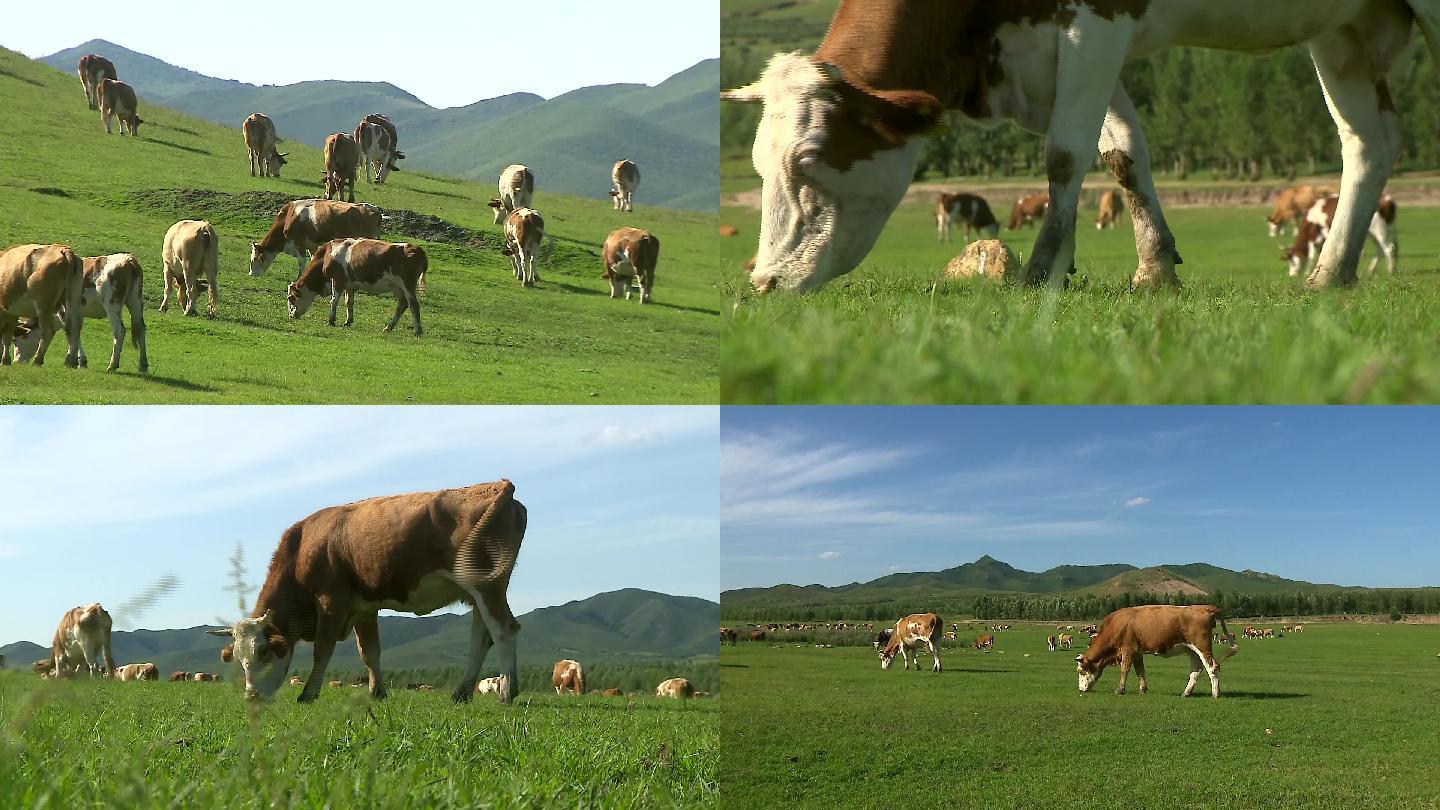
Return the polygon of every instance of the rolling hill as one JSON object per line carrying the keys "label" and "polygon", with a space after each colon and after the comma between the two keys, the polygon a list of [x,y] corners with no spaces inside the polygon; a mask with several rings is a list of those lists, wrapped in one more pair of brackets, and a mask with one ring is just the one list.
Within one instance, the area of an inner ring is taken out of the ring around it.
{"label": "rolling hill", "polygon": [[[521,665],[546,664],[564,656],[587,662],[623,663],[711,657],[717,655],[718,604],[703,599],[670,595],[636,589],[624,589],[533,611],[518,617],[522,626],[518,654]],[[425,617],[381,616],[382,666],[386,669],[442,669],[463,666],[468,660],[470,621],[469,615],[441,614]],[[221,641],[205,633],[206,626],[182,629],[117,631],[112,634],[112,651],[117,663],[152,661],[165,673],[177,670],[212,671],[221,669],[217,656]],[[48,653],[48,647],[20,640],[0,647],[8,667],[24,668]],[[335,671],[357,670],[361,666],[352,640],[338,644],[330,667]],[[297,669],[308,668],[309,656],[304,645],[293,666]]]}
{"label": "rolling hill", "polygon": [[582,88],[548,100],[534,94],[516,93],[447,109],[434,109],[403,89],[385,82],[309,81],[284,86],[261,86],[210,77],[103,40],[93,40],[42,58],[42,62],[73,75],[80,56],[96,52],[114,61],[120,78],[135,86],[142,107],[156,103],[234,128],[251,112],[264,112],[274,119],[280,136],[319,148],[332,131],[351,131],[361,116],[371,112],[385,112],[396,122],[406,159],[401,169],[421,169],[493,183],[503,167],[517,161],[531,166],[541,190],[605,199],[609,187],[609,167],[621,157],[637,161],[643,173],[638,199],[651,205],[714,212],[718,205],[719,60],[704,60],[656,85],[618,84]]}

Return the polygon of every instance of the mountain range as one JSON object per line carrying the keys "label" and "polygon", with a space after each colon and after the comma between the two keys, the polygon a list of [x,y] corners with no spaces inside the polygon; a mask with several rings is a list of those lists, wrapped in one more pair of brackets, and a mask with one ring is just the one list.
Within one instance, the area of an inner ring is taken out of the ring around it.
{"label": "mountain range", "polygon": [[547,100],[532,93],[516,93],[439,110],[391,83],[328,80],[261,86],[214,78],[98,38],[41,58],[41,62],[73,75],[81,55],[100,53],[115,63],[118,77],[135,88],[142,110],[147,103],[159,104],[237,129],[237,160],[245,159],[237,128],[250,113],[262,112],[272,117],[282,141],[290,138],[319,148],[331,132],[351,132],[363,114],[384,112],[398,125],[400,149],[407,155],[400,167],[493,182],[508,163],[524,163],[534,171],[539,189],[597,199],[608,195],[611,165],[626,157],[641,167],[642,182],[636,197],[638,203],[712,212],[718,208],[719,63],[715,58],[702,61],[656,85],[616,84],[581,88]]}

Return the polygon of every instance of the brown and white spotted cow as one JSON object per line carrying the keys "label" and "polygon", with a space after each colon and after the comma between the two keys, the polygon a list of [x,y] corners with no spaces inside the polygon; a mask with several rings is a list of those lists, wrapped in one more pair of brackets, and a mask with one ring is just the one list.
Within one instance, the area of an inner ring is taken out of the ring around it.
{"label": "brown and white spotted cow", "polygon": [[1061,633],[1058,637],[1058,646],[1062,649],[1071,649],[1073,645],[1073,636],[1069,633]]}
{"label": "brown and white spotted cow", "polygon": [[973,642],[973,648],[978,651],[989,651],[993,648],[994,638],[993,634],[979,634]]}
{"label": "brown and white spotted cow", "polygon": [[640,172],[637,165],[628,159],[624,159],[615,163],[612,169],[612,182],[613,188],[609,193],[614,202],[614,210],[633,211],[633,195],[640,182]]}
{"label": "brown and white spotted cow", "polygon": [[355,293],[359,291],[377,295],[389,293],[394,295],[397,305],[394,315],[383,331],[392,332],[407,309],[411,311],[415,337],[423,336],[418,300],[418,285],[427,268],[428,259],[423,249],[416,245],[361,238],[343,238],[327,242],[316,250],[310,262],[295,281],[289,285],[287,300],[290,318],[302,317],[317,296],[322,294],[327,286],[331,289],[331,303],[327,324],[335,326],[340,296],[344,293],[347,314],[344,326],[352,326]]}
{"label": "brown and white spotted cow", "polygon": [[390,130],[367,117],[358,124],[353,135],[365,173],[367,182],[383,184],[393,164],[392,154],[394,149]]}
{"label": "brown and white spotted cow", "polygon": [[[897,621],[892,634],[884,649],[879,652],[882,669],[889,669],[896,652],[900,654],[904,663],[903,669],[909,669],[910,660],[906,653],[907,648],[917,648],[923,646],[928,649],[933,659],[932,671],[938,672],[942,670],[938,647],[943,631],[943,623],[935,613],[912,614]],[[916,671],[920,672],[920,664],[917,650],[916,661]]]}
{"label": "brown and white spotted cow", "polygon": [[603,246],[602,259],[605,269],[601,276],[609,282],[612,298],[619,298],[623,289],[625,300],[631,299],[632,285],[638,282],[641,291],[640,300],[642,304],[651,302],[660,245],[659,240],[650,231],[631,227],[623,227],[610,232]]}
{"label": "brown and white spotted cow", "polygon": [[377,615],[382,608],[424,615],[460,601],[472,605],[469,666],[452,696],[457,703],[470,700],[487,653],[495,645],[502,674],[500,701],[508,703],[518,691],[516,645],[519,628],[507,599],[508,584],[524,535],[528,515],[509,480],[460,488],[380,497],[319,510],[284,531],[251,616],[227,628],[207,632],[233,639],[221,651],[222,661],[240,660],[247,699],[271,698],[285,680],[297,644],[313,640],[313,667],[297,700],[303,704],[317,699],[336,644],[354,629],[360,658],[368,671],[370,696],[379,699],[387,695],[379,667],[380,648]]}
{"label": "brown and white spotted cow", "polygon": [[734,628],[722,627],[720,630],[720,640],[722,644],[728,641],[733,647],[738,641],[738,633]]}
{"label": "brown and white spotted cow", "polygon": [[1027,283],[1063,285],[1074,262],[1074,231],[1084,170],[1098,154],[1123,189],[1134,226],[1138,266],[1131,283],[1136,289],[1178,285],[1179,252],[1162,212],[1138,115],[1119,80],[1127,59],[1178,46],[1208,47],[1257,54],[1304,42],[1309,49],[1343,144],[1342,198],[1334,231],[1306,284],[1309,289],[1353,283],[1366,230],[1399,150],[1400,122],[1385,76],[1406,49],[1417,24],[1434,58],[1440,58],[1440,4],[1433,0],[1167,0],[1041,0],[1001,3],[966,0],[841,0],[815,54],[778,53],[753,85],[723,94],[728,100],[764,103],[752,154],[762,185],[760,254],[750,281],[758,289],[810,290],[853,270],[864,259],[912,180],[926,135],[940,126],[948,107],[981,124],[1009,120],[1044,136],[1050,206],[1021,275]]}
{"label": "brown and white spotted cow", "polygon": [[83,278],[83,262],[69,246],[29,244],[9,248],[0,254],[0,364],[10,365],[15,349],[19,317],[33,317],[39,334],[30,361],[35,365],[41,365],[61,321],[60,314],[63,308],[66,314],[63,327],[69,346],[65,360],[67,366],[78,365],[81,320],[78,316],[81,305]]}
{"label": "brown and white spotted cow", "polygon": [[877,633],[872,642],[872,645],[877,652],[888,645],[890,640],[894,633],[894,628],[884,628]]}
{"label": "brown and white spotted cow", "polygon": [[503,679],[501,676],[495,676],[482,679],[477,682],[475,688],[476,694],[500,694],[502,689]]}
{"label": "brown and white spotted cow", "polygon": [[192,681],[197,683],[206,682],[211,682],[215,680],[215,676],[211,673],[197,672],[192,675]]}
{"label": "brown and white spotted cow", "polygon": [[158,680],[159,675],[158,668],[152,663],[132,663],[118,667],[114,674],[115,678],[122,681],[137,680]]}
{"label": "brown and white spotted cow", "polygon": [[250,115],[242,123],[242,132],[249,156],[251,175],[256,176],[258,168],[259,176],[280,178],[280,167],[285,164],[288,153],[278,153],[277,148],[277,135],[273,121],[267,116],[258,112]]}
{"label": "brown and white spotted cow", "polygon": [[252,248],[249,276],[263,276],[277,256],[283,253],[296,257],[299,270],[303,271],[310,254],[325,242],[344,237],[359,237],[374,238],[378,236],[384,219],[380,209],[372,205],[322,200],[297,200],[285,204],[277,214],[270,228],[261,240],[252,244]]}
{"label": "brown and white spotted cow", "polygon": [[[389,173],[399,171],[397,164],[398,160],[404,159],[405,155],[398,150],[398,131],[393,122],[387,116],[377,113],[372,113],[363,117],[357,126],[353,137],[361,148],[362,156],[366,153],[362,141],[362,130],[368,125],[378,126],[385,134],[384,140],[387,141],[385,163],[382,167],[387,178]],[[383,178],[375,182],[383,182]]]}
{"label": "brown and white spotted cow", "polygon": [[77,68],[89,109],[96,111],[99,107],[99,87],[101,82],[106,79],[114,80],[118,78],[114,64],[105,57],[94,54],[88,54],[80,58]]}
{"label": "brown and white spotted cow", "polygon": [[[1320,255],[1332,229],[1340,198],[1336,196],[1327,196],[1315,202],[1298,226],[1295,242],[1281,253],[1292,277],[1296,276],[1308,265],[1313,265]],[[1399,250],[1395,227],[1397,205],[1391,195],[1383,194],[1366,234],[1377,248],[1366,274],[1374,274],[1381,256],[1386,258],[1387,272],[1393,274],[1398,266]]]}
{"label": "brown and white spotted cow", "polygon": [[520,208],[529,208],[533,200],[534,184],[534,175],[528,167],[520,164],[510,164],[500,175],[497,185],[498,197],[490,200],[488,204],[493,210],[495,224],[500,224],[512,212]]}
{"label": "brown and white spotted cow", "polygon": [[1307,185],[1284,188],[1278,192],[1271,212],[1266,218],[1269,235],[1273,238],[1281,235],[1285,226],[1290,225],[1298,231],[1307,213],[1314,204],[1323,198],[1335,194],[1334,189]]}
{"label": "brown and white spotted cow", "polygon": [[506,219],[504,228],[505,244],[501,252],[511,258],[514,275],[525,286],[530,287],[535,285],[539,279],[534,267],[541,243],[545,235],[543,217],[531,208],[519,208],[509,214]]}
{"label": "brown and white spotted cow", "polygon": [[1057,640],[1055,635],[1047,635],[1046,640],[1047,646],[1047,650],[1052,652],[1057,650]]}
{"label": "brown and white spotted cow", "polygon": [[196,301],[202,276],[208,287],[208,300],[207,317],[214,318],[216,314],[219,240],[212,224],[202,220],[182,220],[171,226],[165,234],[162,251],[163,273],[162,281],[163,293],[159,312],[168,311],[171,288],[175,289],[183,314],[189,316],[196,315]]}
{"label": "brown and white spotted cow", "polygon": [[936,199],[935,216],[937,227],[937,237],[939,241],[951,241],[951,230],[956,220],[962,224],[965,242],[969,242],[972,228],[993,238],[998,234],[999,224],[985,199],[977,195],[966,193],[949,193],[941,192]]}
{"label": "brown and white spotted cow", "polygon": [[1045,217],[1049,207],[1049,197],[1045,194],[1036,194],[1019,198],[1013,206],[1007,226],[1009,230],[1015,230],[1032,225]]}
{"label": "brown and white spotted cow", "polygon": [[1228,630],[1218,608],[1211,605],[1175,606],[1169,604],[1123,608],[1110,614],[1101,622],[1098,633],[1085,651],[1076,656],[1079,691],[1089,692],[1108,665],[1119,663],[1120,680],[1115,692],[1124,695],[1129,671],[1133,665],[1140,680],[1140,692],[1148,690],[1143,661],[1144,654],[1173,655],[1185,651],[1191,659],[1191,672],[1182,696],[1188,697],[1192,694],[1202,667],[1210,678],[1212,696],[1218,698],[1220,689],[1219,672],[1220,664],[1237,650],[1233,648],[1219,660],[1213,657],[1211,645],[1216,621],[1227,635]]}
{"label": "brown and white spotted cow", "polygon": [[[82,260],[83,272],[80,313],[83,318],[109,320],[112,332],[112,357],[106,370],[117,370],[126,331],[121,311],[128,309],[131,320],[131,341],[140,352],[139,369],[142,374],[148,370],[148,359],[146,347],[146,328],[143,313],[144,302],[142,289],[143,271],[133,254],[122,253],[99,257],[86,257]],[[32,328],[29,333],[16,339],[15,360],[25,363],[39,346],[40,331]],[[81,367],[89,366],[82,343],[78,349],[78,362]]]}
{"label": "brown and white spotted cow", "polygon": [[127,131],[131,136],[138,136],[139,125],[145,121],[138,115],[138,102],[133,88],[124,82],[107,78],[100,82],[98,89],[100,112],[107,134],[112,133],[111,118],[118,118],[120,123],[120,134],[124,135]]}
{"label": "brown and white spotted cow", "polygon": [[361,155],[358,144],[352,136],[344,133],[333,133],[327,137],[324,146],[324,174],[322,178],[326,200],[337,200],[348,188],[348,202],[354,203],[354,187]]}
{"label": "brown and white spotted cow", "polygon": [[1124,213],[1124,205],[1119,196],[1114,190],[1107,190],[1101,193],[1099,201],[1099,210],[1096,223],[1097,230],[1117,227],[1119,218]]}
{"label": "brown and white spotted cow", "polygon": [[552,685],[555,689],[557,694],[563,694],[568,691],[575,695],[581,695],[585,693],[583,668],[578,662],[571,659],[563,659],[553,664],[552,675]]}
{"label": "brown and white spotted cow", "polygon": [[114,667],[110,646],[112,625],[111,617],[98,602],[89,605],[72,608],[63,615],[52,642],[52,657],[54,661],[54,672],[61,675],[77,674],[82,668],[87,669],[91,677],[113,673]]}
{"label": "brown and white spotted cow", "polygon": [[695,696],[695,691],[691,683],[688,679],[676,677],[663,681],[656,687],[655,697],[664,697],[678,699],[689,699]]}

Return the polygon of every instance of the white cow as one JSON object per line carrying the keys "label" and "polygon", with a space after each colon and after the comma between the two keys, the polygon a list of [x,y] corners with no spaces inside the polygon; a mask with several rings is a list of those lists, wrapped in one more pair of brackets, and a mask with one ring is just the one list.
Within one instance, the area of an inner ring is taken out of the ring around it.
{"label": "white cow", "polygon": [[494,211],[494,224],[500,224],[512,212],[520,208],[528,208],[532,205],[534,186],[534,176],[528,167],[520,164],[510,164],[500,175],[497,186],[498,197],[490,200],[488,204]]}

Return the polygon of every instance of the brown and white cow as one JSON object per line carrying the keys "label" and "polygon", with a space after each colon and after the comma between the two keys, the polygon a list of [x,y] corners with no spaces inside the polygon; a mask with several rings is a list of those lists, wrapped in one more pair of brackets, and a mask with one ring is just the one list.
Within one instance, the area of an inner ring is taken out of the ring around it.
{"label": "brown and white cow", "polygon": [[1107,190],[1101,193],[1099,201],[1099,211],[1096,223],[1097,230],[1117,227],[1119,218],[1124,213],[1124,205],[1119,196],[1114,190]]}
{"label": "brown and white cow", "polygon": [[1056,651],[1057,647],[1057,640],[1055,635],[1046,635],[1047,651]]}
{"label": "brown and white cow", "polygon": [[506,217],[504,229],[505,245],[500,253],[511,258],[514,275],[525,286],[530,287],[535,285],[539,279],[534,267],[541,243],[545,235],[543,217],[531,208],[518,208]]}
{"label": "brown and white cow", "polygon": [[[938,650],[938,646],[943,630],[943,623],[935,613],[912,614],[897,621],[892,634],[884,649],[879,652],[882,669],[889,668],[897,651],[901,655],[905,670],[909,668],[910,660],[906,653],[907,648],[917,648],[923,646],[928,649],[933,658],[932,671],[939,673],[942,669]],[[917,649],[916,660],[916,672],[920,671]]]}
{"label": "brown and white cow", "polygon": [[1071,649],[1073,645],[1073,636],[1069,633],[1061,633],[1058,637],[1058,646],[1062,649]]}
{"label": "brown and white cow", "polygon": [[508,703],[518,690],[516,644],[520,627],[507,602],[508,585],[525,533],[527,513],[509,480],[466,487],[372,498],[315,512],[284,531],[251,616],[212,634],[232,637],[220,656],[226,663],[238,657],[244,672],[246,697],[271,698],[287,675],[294,650],[300,641],[313,641],[313,667],[298,700],[307,703],[317,698],[336,644],[354,628],[358,653],[368,672],[371,697],[383,698],[386,692],[379,666],[378,610],[387,609],[424,615],[460,601],[472,605],[470,661],[453,699],[468,702],[491,644],[496,646],[503,680],[499,698]]}
{"label": "brown and white cow", "polygon": [[509,214],[517,209],[530,207],[533,201],[534,183],[534,175],[528,167],[520,164],[510,164],[500,175],[497,184],[498,197],[490,200],[488,204],[493,210],[495,224],[501,224]]}
{"label": "brown and white cow", "polygon": [[384,217],[379,208],[369,204],[357,204],[340,201],[314,200],[291,201],[281,208],[264,237],[258,242],[252,243],[252,249],[249,276],[263,276],[277,256],[283,253],[296,257],[299,270],[303,271],[310,254],[325,242],[344,237],[378,237]]}
{"label": "brown and white cow", "polygon": [[1234,647],[1218,661],[1213,657],[1211,645],[1213,631],[1217,621],[1228,635],[1228,630],[1218,608],[1211,605],[1176,606],[1169,604],[1121,608],[1105,617],[1088,649],[1076,656],[1079,691],[1089,692],[1108,665],[1119,663],[1120,680],[1115,692],[1124,695],[1129,671],[1133,665],[1140,680],[1140,692],[1148,690],[1143,661],[1143,654],[1173,655],[1185,651],[1191,659],[1191,672],[1182,696],[1188,697],[1193,693],[1202,665],[1210,679],[1212,696],[1219,697],[1219,664],[1235,652]]}
{"label": "brown and white cow", "polygon": [[[1336,196],[1329,196],[1316,201],[1299,224],[1294,244],[1281,252],[1292,277],[1297,276],[1307,265],[1313,265],[1320,255],[1332,229],[1340,198]],[[1398,239],[1395,232],[1397,205],[1391,195],[1385,194],[1381,198],[1367,232],[1369,239],[1375,244],[1376,250],[1366,274],[1373,274],[1383,254],[1387,263],[1387,272],[1393,274],[1397,268],[1399,257]]]}
{"label": "brown and white cow", "polygon": [[720,640],[722,644],[728,641],[733,646],[738,642],[738,633],[734,628],[722,627],[720,630]]}
{"label": "brown and white cow", "polygon": [[372,120],[367,117],[358,124],[353,135],[368,183],[383,184],[389,173],[393,162],[394,145],[392,141],[391,130]]}
{"label": "brown and white cow", "polygon": [[1047,194],[1036,194],[1018,198],[1013,206],[1007,226],[1009,230],[1016,230],[1022,227],[1027,227],[1043,219],[1049,209],[1049,198]]}
{"label": "brown and white cow", "polygon": [[[126,331],[121,311],[128,308],[131,318],[131,340],[140,353],[139,369],[142,374],[148,370],[142,288],[143,272],[133,254],[124,253],[101,257],[86,257],[82,260],[84,279],[81,291],[80,315],[84,318],[109,320],[112,331],[112,356],[107,370],[117,370]],[[30,359],[38,346],[40,331],[33,328],[28,334],[16,339],[15,358],[18,363]],[[78,361],[81,368],[89,365],[82,343],[78,349]]]}
{"label": "brown and white cow", "polygon": [[1335,231],[1305,285],[1311,288],[1353,283],[1366,229],[1399,150],[1400,123],[1385,76],[1405,50],[1417,23],[1434,57],[1440,58],[1440,5],[1433,0],[1321,0],[1256,3],[1252,0],[1052,0],[1004,3],[946,0],[841,0],[815,54],[778,53],[753,85],[723,94],[727,100],[764,103],[752,154],[762,185],[760,255],[750,281],[758,289],[810,290],[853,270],[864,259],[913,178],[925,135],[938,129],[947,107],[980,124],[1009,120],[1045,136],[1045,160],[1051,204],[1022,274],[1025,281],[1062,286],[1074,262],[1074,231],[1084,170],[1098,153],[1124,190],[1134,227],[1138,264],[1132,287],[1178,286],[1180,257],[1157,196],[1139,118],[1119,79],[1127,59],[1177,46],[1214,47],[1242,53],[1264,53],[1301,42],[1308,46],[1341,137],[1344,168]]}
{"label": "brown and white cow", "polygon": [[138,102],[133,88],[124,82],[108,78],[102,80],[98,87],[98,96],[100,107],[100,112],[107,134],[112,133],[111,118],[118,118],[120,123],[120,134],[124,135],[127,131],[131,136],[138,136],[138,126],[145,121],[138,115]]}
{"label": "brown and white cow", "polygon": [[99,107],[99,87],[101,82],[106,79],[114,80],[118,78],[114,64],[106,58],[95,54],[88,54],[80,58],[77,68],[89,109],[96,111]]}
{"label": "brown and white cow", "polygon": [[973,643],[973,648],[978,651],[989,651],[993,648],[994,638],[993,634],[978,634]]}
{"label": "brown and white cow", "polygon": [[331,291],[331,303],[327,324],[335,326],[340,296],[344,293],[347,315],[345,326],[352,326],[355,293],[359,291],[377,295],[389,293],[394,295],[397,305],[394,315],[383,331],[392,332],[407,308],[411,313],[416,338],[423,335],[418,300],[418,285],[427,268],[428,260],[424,250],[416,245],[361,238],[343,238],[327,242],[316,250],[310,262],[288,289],[287,301],[290,318],[298,318],[304,315],[316,297],[329,287]]}
{"label": "brown and white cow", "polygon": [[348,187],[348,202],[354,203],[354,187],[361,155],[358,144],[352,136],[344,133],[333,133],[327,137],[324,146],[324,174],[322,178],[326,200],[338,200]]}
{"label": "brown and white cow", "polygon": [[475,689],[476,694],[500,694],[504,680],[501,676],[494,676],[479,680],[476,684]]}
{"label": "brown and white cow", "polygon": [[635,163],[626,158],[615,163],[612,169],[612,181],[613,189],[608,193],[613,199],[615,210],[627,211],[633,211],[633,194],[640,182],[640,171]]}
{"label": "brown and white cow", "polygon": [[42,678],[48,678],[53,676],[55,671],[55,662],[53,657],[38,659],[32,663],[32,672],[38,675]]}
{"label": "brown and white cow", "polygon": [[767,637],[767,631],[760,629],[752,629],[748,635],[748,640],[753,642],[758,641],[765,641]]}
{"label": "brown and white cow", "polygon": [[52,656],[54,660],[54,672],[61,675],[77,673],[84,667],[92,677],[113,673],[114,667],[110,644],[111,640],[112,618],[98,602],[73,608],[63,614],[52,642]]}
{"label": "brown and white cow", "polygon": [[940,192],[937,198],[935,209],[935,218],[937,226],[937,240],[944,242],[951,241],[951,231],[954,223],[958,221],[962,225],[965,242],[969,242],[972,228],[993,238],[998,234],[999,224],[986,200],[978,195],[966,193],[950,193]]}
{"label": "brown and white cow", "polygon": [[1278,192],[1271,212],[1266,218],[1269,234],[1272,238],[1282,235],[1284,226],[1288,224],[1294,226],[1297,231],[1311,207],[1321,199],[1335,193],[1332,188],[1324,188],[1311,185],[1303,185],[1283,189]]}
{"label": "brown and white cow", "polygon": [[601,276],[609,282],[612,298],[619,298],[622,290],[627,301],[631,298],[633,283],[638,282],[641,291],[640,304],[651,302],[656,268],[660,246],[659,240],[650,231],[631,227],[622,227],[611,232],[604,243],[602,251],[602,261],[605,269]]}
{"label": "brown and white cow", "polygon": [[557,695],[569,691],[575,695],[584,695],[584,677],[583,668],[578,662],[571,659],[563,659],[553,664],[552,675],[552,685],[556,691]]}
{"label": "brown and white cow", "polygon": [[372,113],[363,117],[357,126],[354,136],[358,146],[361,140],[361,131],[368,124],[380,127],[384,132],[388,141],[387,156],[384,168],[386,176],[391,172],[399,171],[396,161],[404,159],[405,155],[398,150],[398,131],[393,122],[387,116],[377,113]]}
{"label": "brown and white cow", "polygon": [[192,677],[193,682],[199,683],[202,682],[211,682],[216,680],[216,676],[210,673],[200,672],[195,672]]}
{"label": "brown and white cow", "polygon": [[894,633],[894,628],[884,628],[878,632],[872,641],[872,646],[877,652],[888,645]]}
{"label": "brown and white cow", "polygon": [[191,676],[191,672],[181,671],[174,671],[169,677],[169,682],[188,682]]}
{"label": "brown and white cow", "polygon": [[114,677],[120,681],[137,680],[158,680],[159,676],[158,668],[152,663],[132,663],[118,667],[115,672]]}
{"label": "brown and white cow", "polygon": [[258,112],[250,115],[242,122],[242,132],[249,156],[251,175],[256,176],[258,168],[259,176],[280,178],[280,167],[285,164],[288,153],[278,153],[277,148],[277,135],[273,121],[267,116]]}
{"label": "brown and white cow", "polygon": [[189,316],[195,315],[200,282],[203,276],[208,288],[208,300],[207,317],[214,318],[216,314],[219,240],[212,224],[202,220],[182,220],[171,226],[165,234],[162,252],[163,271],[162,282],[163,293],[159,312],[168,311],[171,288],[175,289],[183,314]]}
{"label": "brown and white cow", "polygon": [[655,696],[679,699],[689,699],[694,697],[695,691],[690,681],[684,678],[678,677],[667,679],[659,684],[655,691]]}
{"label": "brown and white cow", "polygon": [[77,366],[80,348],[81,304],[84,274],[82,261],[69,246],[29,244],[9,248],[0,254],[0,365],[10,365],[14,353],[19,317],[34,317],[39,336],[31,357],[33,365],[41,365],[60,323],[60,312],[65,311],[63,327],[69,345],[65,361],[68,366]]}

